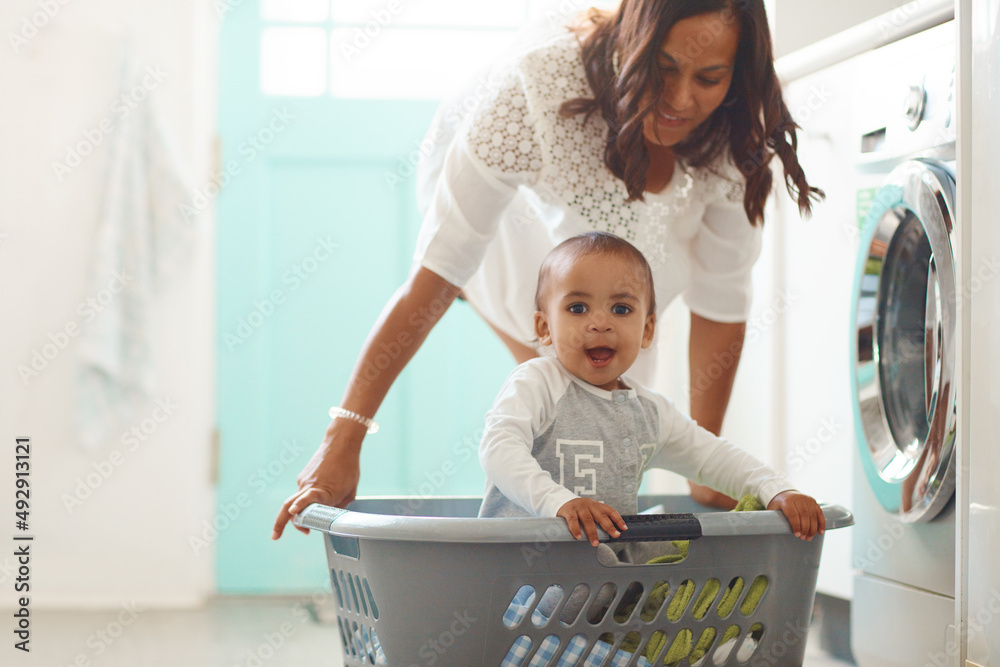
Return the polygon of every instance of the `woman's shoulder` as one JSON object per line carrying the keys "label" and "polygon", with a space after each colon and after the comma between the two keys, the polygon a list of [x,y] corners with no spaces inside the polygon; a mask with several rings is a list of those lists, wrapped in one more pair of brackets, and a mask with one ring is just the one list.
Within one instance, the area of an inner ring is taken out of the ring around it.
{"label": "woman's shoulder", "polygon": [[560,102],[575,96],[590,94],[581,56],[580,45],[574,32],[564,28],[558,31],[551,32],[534,42],[527,48],[521,51],[513,60],[514,66],[529,92],[542,97],[549,97]]}
{"label": "woman's shoulder", "polygon": [[520,51],[522,59],[528,62],[546,62],[550,60],[562,61],[568,63],[576,63],[581,62],[579,41],[575,32],[566,28],[560,28],[541,35]]}

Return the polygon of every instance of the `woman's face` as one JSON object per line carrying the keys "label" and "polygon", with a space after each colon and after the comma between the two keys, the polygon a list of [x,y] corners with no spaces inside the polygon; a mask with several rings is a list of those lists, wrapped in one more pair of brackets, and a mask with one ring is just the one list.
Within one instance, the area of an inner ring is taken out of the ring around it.
{"label": "woman's face", "polygon": [[648,144],[664,147],[671,147],[682,141],[699,125],[707,119],[724,100],[730,85],[739,41],[739,31],[733,11],[724,10],[687,18],[677,22],[669,32],[657,56],[657,65],[663,80],[663,91],[655,108],[643,121],[644,136]]}

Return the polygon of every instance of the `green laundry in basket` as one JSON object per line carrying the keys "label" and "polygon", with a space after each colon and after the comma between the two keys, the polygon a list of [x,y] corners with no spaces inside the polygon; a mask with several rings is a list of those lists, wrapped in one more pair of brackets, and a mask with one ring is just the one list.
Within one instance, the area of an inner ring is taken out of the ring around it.
{"label": "green laundry in basket", "polygon": [[[686,657],[691,664],[701,659],[715,640],[716,630],[708,628],[693,647],[693,634],[690,629],[683,629],[679,631],[663,659],[665,665],[675,664]],[[665,614],[668,620],[679,621],[696,590],[693,582],[685,581],[669,603]],[[704,617],[719,591],[719,582],[714,578],[707,582],[692,611],[693,618],[700,619]],[[718,605],[718,614],[720,618],[726,617],[731,613],[743,590],[743,579],[737,579],[727,589]],[[669,591],[669,583],[662,582],[653,588],[643,607],[642,616],[654,614],[662,605]],[[767,586],[766,578],[758,578],[753,582],[740,611],[746,615],[751,614],[759,602]],[[689,540],[672,541],[678,552],[651,559],[648,564],[676,563],[688,556]],[[653,634],[643,654],[651,663],[666,642],[667,636],[661,632]],[[765,506],[754,496],[749,494],[742,497],[733,511],[761,511]],[[616,621],[625,622],[634,610],[635,602],[625,605],[621,614],[616,614]],[[639,640],[625,639],[619,649],[632,653],[638,649]],[[734,639],[739,635],[739,628],[732,624],[723,636],[721,644]]]}

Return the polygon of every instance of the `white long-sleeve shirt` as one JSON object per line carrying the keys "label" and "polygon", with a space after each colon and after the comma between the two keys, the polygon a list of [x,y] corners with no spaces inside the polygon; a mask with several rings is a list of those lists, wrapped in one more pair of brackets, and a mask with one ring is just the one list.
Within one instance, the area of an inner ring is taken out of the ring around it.
{"label": "white long-sleeve shirt", "polygon": [[572,376],[555,357],[542,357],[521,364],[510,374],[485,419],[486,425],[479,453],[487,478],[480,516],[554,516],[563,504],[578,497],[590,497],[610,505],[623,514],[636,514],[639,483],[646,468],[664,468],[737,498],[753,493],[766,506],[776,494],[792,488],[778,473],[748,453],[703,428],[677,409],[668,398],[626,380],[631,389],[607,391]]}
{"label": "white long-sleeve shirt", "polygon": [[[728,159],[708,168],[692,169],[679,160],[671,182],[659,193],[645,193],[645,201],[629,201],[625,185],[603,164],[607,125],[598,113],[585,123],[582,115],[565,118],[558,113],[563,101],[578,97],[592,97],[575,36],[565,31],[538,44],[487,79],[478,78],[449,104],[444,104],[424,143],[434,147],[421,166],[418,189],[427,208],[414,260],[464,290],[466,297],[485,319],[515,339],[527,343],[533,340],[534,293],[540,262],[555,245],[572,236],[591,230],[609,231],[630,241],[644,254],[653,271],[659,314],[680,294],[694,313],[718,322],[746,321],[752,294],[751,271],[761,249],[761,226],[751,226],[743,209],[744,177]],[[482,100],[463,122],[458,117],[462,109]]]}

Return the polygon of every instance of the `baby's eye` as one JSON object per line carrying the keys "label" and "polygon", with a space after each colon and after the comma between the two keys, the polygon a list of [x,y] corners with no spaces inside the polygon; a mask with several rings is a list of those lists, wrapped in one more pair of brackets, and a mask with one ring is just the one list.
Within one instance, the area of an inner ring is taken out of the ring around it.
{"label": "baby's eye", "polygon": [[587,309],[586,305],[579,303],[575,303],[568,306],[567,310],[574,314],[581,314],[585,313]]}
{"label": "baby's eye", "polygon": [[617,304],[612,307],[612,312],[617,315],[625,315],[629,314],[632,310],[628,305],[622,304]]}

